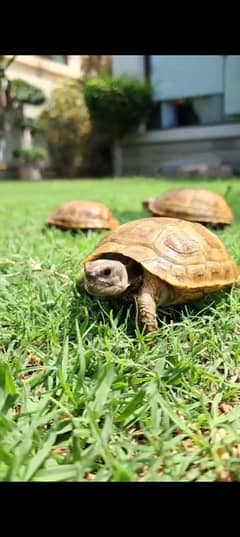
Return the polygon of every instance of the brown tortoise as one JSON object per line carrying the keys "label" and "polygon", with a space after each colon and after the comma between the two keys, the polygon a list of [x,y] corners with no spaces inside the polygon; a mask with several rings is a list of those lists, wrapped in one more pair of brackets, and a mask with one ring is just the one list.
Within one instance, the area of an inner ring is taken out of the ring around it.
{"label": "brown tortoise", "polygon": [[113,229],[119,225],[120,223],[113,215],[109,208],[101,203],[93,201],[72,201],[66,203],[59,208],[50,213],[48,217],[48,224],[54,225],[63,229],[69,229],[73,230],[82,229]]}
{"label": "brown tortoise", "polygon": [[151,212],[155,216],[160,216],[180,218],[191,221],[218,225],[219,224],[231,224],[234,220],[234,216],[230,207],[224,198],[218,193],[203,189],[193,189],[188,188],[182,189],[171,190],[158,197],[149,199],[143,203],[143,206]]}
{"label": "brown tortoise", "polygon": [[79,290],[84,290],[91,295],[99,297],[117,297],[132,296],[135,300],[137,306],[139,321],[145,326],[148,332],[156,331],[158,327],[156,314],[158,306],[164,306],[196,300],[207,294],[232,285],[239,280],[239,269],[221,241],[215,234],[200,224],[172,218],[158,218],[154,217],[136,220],[122,225],[107,235],[92,254],[83,261],[84,269],[83,279],[78,282],[77,286]]}

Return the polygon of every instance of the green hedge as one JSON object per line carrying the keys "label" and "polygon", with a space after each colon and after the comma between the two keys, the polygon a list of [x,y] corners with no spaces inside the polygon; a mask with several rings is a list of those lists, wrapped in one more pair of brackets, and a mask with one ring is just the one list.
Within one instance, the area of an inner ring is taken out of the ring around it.
{"label": "green hedge", "polygon": [[84,94],[91,118],[99,128],[104,130],[115,138],[119,138],[137,129],[141,122],[146,120],[151,111],[153,102],[151,86],[146,82],[124,75],[117,77],[109,75],[104,75],[88,79],[84,86]]}

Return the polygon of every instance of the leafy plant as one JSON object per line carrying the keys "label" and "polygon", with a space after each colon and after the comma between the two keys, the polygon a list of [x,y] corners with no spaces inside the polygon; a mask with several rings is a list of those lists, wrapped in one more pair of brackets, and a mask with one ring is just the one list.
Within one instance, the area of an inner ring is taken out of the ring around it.
{"label": "leafy plant", "polygon": [[74,175],[78,167],[83,164],[85,147],[87,139],[91,132],[91,124],[89,114],[85,103],[81,85],[77,82],[68,80],[54,89],[49,103],[46,109],[41,113],[41,121],[48,145],[53,164],[58,174],[69,176]]}
{"label": "leafy plant", "polygon": [[42,161],[46,159],[47,157],[47,151],[43,148],[38,146],[34,146],[34,147],[28,149],[20,148],[16,148],[13,152],[13,156],[18,159],[26,163],[32,163]]}
{"label": "leafy plant", "polygon": [[26,130],[24,129],[28,129],[30,130],[32,135],[34,135],[42,131],[42,127],[40,121],[37,119],[28,117],[24,117],[22,118],[17,118],[14,124],[15,128],[19,129],[22,131]]}
{"label": "leafy plant", "polygon": [[[15,60],[16,56],[13,56],[9,59],[4,56],[0,56],[0,135],[5,136],[5,122],[6,114],[10,110],[17,109],[17,108],[23,111],[23,104],[38,105],[43,104],[46,100],[44,92],[39,88],[34,86],[26,81],[21,79],[10,80],[6,75],[6,71],[13,61]],[[45,159],[47,155],[46,150],[40,147],[27,148],[29,149],[19,148],[14,152],[15,157],[20,158],[20,163],[25,162],[38,162]],[[20,118],[15,123],[15,127],[23,131],[26,129],[30,129],[32,136],[41,130],[38,121],[30,118]]]}
{"label": "leafy plant", "polygon": [[26,81],[21,79],[15,79],[11,81],[10,93],[10,97],[11,101],[17,102],[19,104],[26,104],[39,105],[44,104],[46,98],[44,93],[41,89],[30,84]]}
{"label": "leafy plant", "polygon": [[152,108],[152,89],[148,82],[143,82],[134,78],[124,75],[117,77],[106,74],[105,75],[91,78],[85,82],[84,89],[85,99],[92,119],[100,129],[109,133],[113,139],[118,139],[131,132],[137,129],[141,122],[147,118]]}

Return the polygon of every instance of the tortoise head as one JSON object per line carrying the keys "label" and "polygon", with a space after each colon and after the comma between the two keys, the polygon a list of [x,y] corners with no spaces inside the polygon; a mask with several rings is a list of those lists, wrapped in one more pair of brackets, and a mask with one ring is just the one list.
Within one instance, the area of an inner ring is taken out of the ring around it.
{"label": "tortoise head", "polygon": [[149,200],[144,200],[142,203],[142,205],[144,209],[148,209],[149,204]]}
{"label": "tortoise head", "polygon": [[94,296],[101,297],[116,296],[121,294],[126,290],[129,285],[128,273],[125,265],[120,261],[109,259],[99,259],[97,260],[86,263],[84,269],[84,287],[88,293]]}
{"label": "tortoise head", "polygon": [[153,198],[151,198],[147,200],[144,200],[142,203],[144,209],[149,210],[149,206],[151,201],[153,201]]}

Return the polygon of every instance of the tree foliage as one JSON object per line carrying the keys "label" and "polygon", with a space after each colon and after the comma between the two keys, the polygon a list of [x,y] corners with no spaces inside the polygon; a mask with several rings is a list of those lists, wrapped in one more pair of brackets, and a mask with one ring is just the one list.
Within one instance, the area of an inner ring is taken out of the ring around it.
{"label": "tree foliage", "polygon": [[76,170],[83,162],[86,141],[91,132],[91,124],[89,114],[85,103],[83,94],[80,83],[73,81],[66,81],[54,89],[47,107],[41,114],[41,122],[43,127],[52,161],[58,173],[62,175],[74,175]]}
{"label": "tree foliage", "polygon": [[43,105],[46,99],[44,92],[39,88],[32,85],[26,81],[21,79],[15,79],[11,81],[10,90],[10,97],[11,103],[15,102],[20,104]]}

